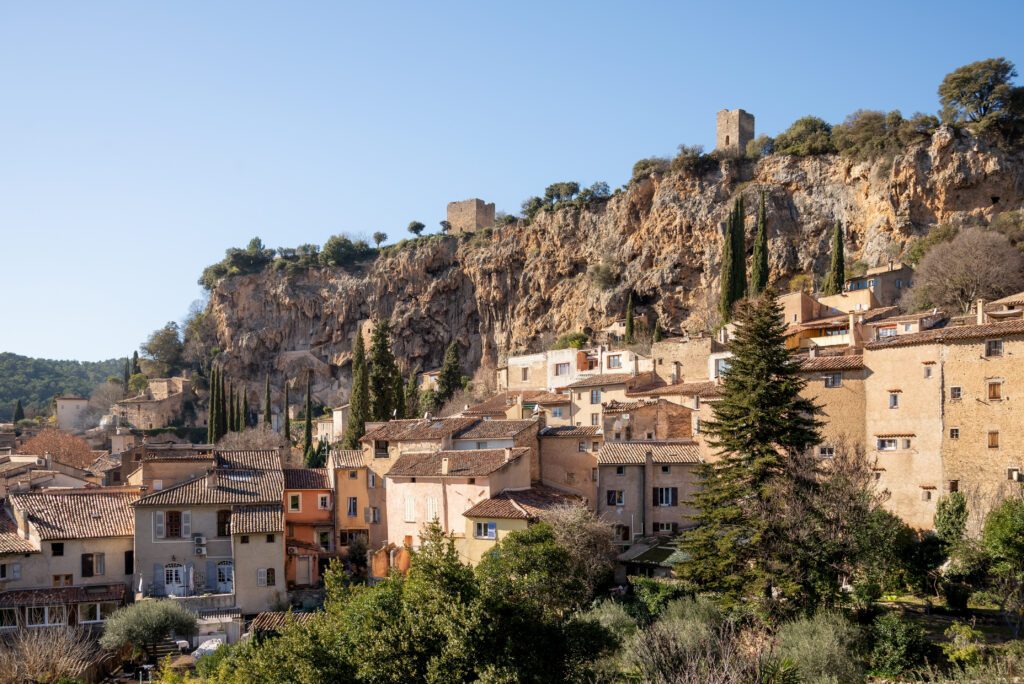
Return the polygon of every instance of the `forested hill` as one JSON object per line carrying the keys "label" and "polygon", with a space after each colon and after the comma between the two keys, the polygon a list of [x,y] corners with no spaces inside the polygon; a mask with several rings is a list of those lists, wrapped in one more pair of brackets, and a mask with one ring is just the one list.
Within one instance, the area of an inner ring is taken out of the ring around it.
{"label": "forested hill", "polygon": [[96,362],[85,362],[62,360],[39,359],[3,352],[0,356],[0,422],[11,421],[15,401],[20,399],[25,409],[45,407],[53,397],[65,394],[76,394],[87,397],[94,388],[111,376],[122,377],[125,359],[114,359]]}

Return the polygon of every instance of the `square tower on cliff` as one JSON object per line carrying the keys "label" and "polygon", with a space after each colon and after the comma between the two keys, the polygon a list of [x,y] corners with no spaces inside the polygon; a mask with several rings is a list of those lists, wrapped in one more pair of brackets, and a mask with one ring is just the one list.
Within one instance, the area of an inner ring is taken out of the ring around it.
{"label": "square tower on cliff", "polygon": [[747,143],[755,138],[755,119],[753,115],[741,109],[729,110],[722,109],[717,114],[716,150],[730,155],[741,156],[745,154]]}
{"label": "square tower on cliff", "polygon": [[480,199],[474,198],[456,202],[450,202],[447,206],[447,220],[450,225],[450,233],[470,232],[485,228],[490,228],[495,224],[495,203],[486,203]]}

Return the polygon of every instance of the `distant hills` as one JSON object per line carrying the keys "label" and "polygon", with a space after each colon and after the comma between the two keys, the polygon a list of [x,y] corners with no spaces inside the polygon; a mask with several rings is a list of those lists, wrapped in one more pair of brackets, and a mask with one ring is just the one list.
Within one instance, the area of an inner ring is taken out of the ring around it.
{"label": "distant hills", "polygon": [[113,359],[96,362],[83,362],[68,360],[39,359],[3,352],[0,356],[0,422],[10,421],[13,415],[15,401],[20,399],[26,410],[45,408],[52,398],[64,394],[76,394],[87,397],[95,387],[111,376],[122,377],[124,359]]}

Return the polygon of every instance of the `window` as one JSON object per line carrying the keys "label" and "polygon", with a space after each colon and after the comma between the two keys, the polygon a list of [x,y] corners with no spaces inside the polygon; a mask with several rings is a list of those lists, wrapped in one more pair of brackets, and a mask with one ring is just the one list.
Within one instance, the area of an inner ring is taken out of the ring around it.
{"label": "window", "polygon": [[824,458],[830,458],[834,457],[835,453],[835,448],[832,446],[820,445],[818,452],[819,457]]}
{"label": "window", "polygon": [[226,537],[230,535],[230,530],[231,510],[219,510],[217,513],[217,537]]}
{"label": "window", "polygon": [[154,491],[159,491],[163,489],[163,485],[162,480],[158,479],[154,480],[153,481],[153,487]]}
{"label": "window", "polygon": [[592,413],[591,416],[591,426],[597,426],[601,423],[599,421],[600,417],[600,414],[598,413]]}
{"label": "window", "polygon": [[380,512],[378,507],[370,507],[370,522],[376,524],[380,522]]}
{"label": "window", "polygon": [[1007,479],[1011,481],[1020,481],[1020,475],[1019,468],[1008,468],[1007,471]]}
{"label": "window", "polygon": [[897,443],[896,439],[892,438],[878,438],[876,444],[876,448],[880,451],[891,451],[896,450]]}
{"label": "window", "polygon": [[616,475],[624,475],[625,471],[625,467],[620,465],[621,466],[616,466]]}
{"label": "window", "polygon": [[592,475],[591,480],[595,482],[597,481],[598,477],[598,469],[596,468],[592,468],[591,475]]}
{"label": "window", "polygon": [[579,441],[581,442],[578,442],[578,452],[586,452],[587,450],[587,443],[583,441]]}
{"label": "window", "polygon": [[645,439],[649,440],[653,440],[655,436],[653,432],[648,431],[646,434]]}
{"label": "window", "polygon": [[249,544],[250,539],[248,535],[242,535],[240,539],[240,543],[243,544]]}
{"label": "window", "polygon": [[134,574],[134,550],[126,550],[124,553],[124,575],[130,575]]}
{"label": "window", "polygon": [[895,326],[886,326],[878,329],[878,338],[883,339],[893,337],[897,335],[897,331]]}
{"label": "window", "polygon": [[655,505],[662,507],[678,506],[678,488],[674,487],[656,487],[653,492]]}
{"label": "window", "polygon": [[64,543],[60,542],[51,543],[51,555],[55,557],[59,557],[64,555]]}
{"label": "window", "polygon": [[0,608],[0,629],[7,630],[16,628],[18,625],[18,611],[14,608]]}
{"label": "window", "polygon": [[662,465],[661,468],[661,473],[666,474],[670,473],[670,466],[668,465]]}
{"label": "window", "polygon": [[348,497],[347,502],[347,517],[355,517],[357,514],[357,497]]}
{"label": "window", "polygon": [[962,388],[958,386],[950,386],[950,400],[960,400],[962,397]]}
{"label": "window", "polygon": [[33,627],[63,625],[67,624],[67,613],[66,606],[60,605],[55,605],[51,606],[29,606],[26,612],[28,626]]}
{"label": "window", "polygon": [[613,533],[615,541],[624,542],[628,542],[631,536],[630,529],[627,525],[615,525]]}
{"label": "window", "polygon": [[987,437],[988,449],[999,449],[999,431],[989,431]]}
{"label": "window", "polygon": [[326,552],[330,552],[331,537],[331,533],[328,531],[319,531],[318,534],[318,542],[321,550]]}
{"label": "window", "polygon": [[621,355],[617,354],[607,356],[607,367],[611,369],[618,369],[622,367]]}
{"label": "window", "polygon": [[386,441],[378,441],[374,440],[374,458],[389,458],[389,443]]}
{"label": "window", "polygon": [[890,409],[899,409],[899,392],[890,392],[889,395],[888,405]]}
{"label": "window", "polygon": [[988,393],[988,401],[1001,401],[1002,398],[1001,393],[1001,389],[1002,381],[991,381],[987,383]]}
{"label": "window", "polygon": [[932,497],[932,491],[929,489],[921,489],[921,501],[930,501]]}
{"label": "window", "polygon": [[555,376],[564,376],[569,374],[570,367],[569,369],[570,364],[566,362],[567,363],[557,363],[555,366]]}
{"label": "window", "polygon": [[289,511],[296,512],[301,510],[301,494],[289,494],[288,498],[289,504]]}
{"label": "window", "polygon": [[930,379],[932,376],[932,365],[923,365],[923,377],[926,379]]}
{"label": "window", "polygon": [[950,480],[948,484],[949,488],[949,492],[953,493],[959,491],[959,480]]}
{"label": "window", "polygon": [[357,479],[358,477],[358,471],[354,470],[350,470],[349,472],[348,470],[348,478],[351,479]]}
{"label": "window", "polygon": [[328,494],[319,494],[318,497],[318,508],[321,510],[328,510],[330,507],[330,498]]}
{"label": "window", "polygon": [[667,522],[655,522],[653,525],[653,532],[656,534],[675,534],[677,530],[677,523]]}
{"label": "window", "polygon": [[404,501],[404,521],[408,523],[412,523],[416,522],[415,511],[415,502],[413,498],[407,495]]}
{"label": "window", "polygon": [[20,563],[2,563],[0,566],[0,579],[21,579],[21,567]]}
{"label": "window", "polygon": [[529,374],[529,370],[527,367],[523,367],[522,369],[521,367],[521,381],[525,382],[528,381]]}
{"label": "window", "polygon": [[78,621],[80,624],[89,623],[98,623],[106,621],[109,616],[118,608],[117,604],[112,602],[98,602],[94,603],[84,603],[78,605]]}
{"label": "window", "polygon": [[368,477],[369,485],[370,488],[375,488],[376,486],[376,475],[374,472],[370,472]]}
{"label": "window", "polygon": [[950,428],[949,433],[949,439],[959,439],[960,435],[960,428]]}
{"label": "window", "polygon": [[563,417],[563,407],[552,407],[551,412],[552,416],[560,418]]}
{"label": "window", "polygon": [[63,587],[72,586],[73,582],[73,576],[69,574],[60,574],[52,576],[52,587]]}
{"label": "window", "polygon": [[909,438],[903,438],[902,441],[902,449],[907,450],[911,449],[911,439]]}
{"label": "window", "polygon": [[838,373],[829,373],[824,376],[824,388],[838,388],[842,386],[842,374],[837,372]]}
{"label": "window", "polygon": [[728,359],[716,359],[714,369],[715,367],[715,377],[721,377],[729,369],[730,365]]}
{"label": "window", "polygon": [[700,434],[701,430],[700,418],[695,416],[694,421],[694,433],[696,434]]}
{"label": "window", "polygon": [[427,521],[431,521],[439,519],[438,506],[438,502],[436,497],[430,496],[426,498]]}
{"label": "window", "polygon": [[987,340],[985,344],[985,357],[998,357],[1003,355],[1003,342],[1000,338],[996,340]]}
{"label": "window", "polygon": [[266,586],[276,586],[276,568],[266,568]]}
{"label": "window", "polygon": [[257,586],[266,586],[268,587],[276,585],[276,568],[261,568],[257,570]]}
{"label": "window", "polygon": [[591,451],[596,452],[598,451],[600,447],[600,443],[597,441],[593,441],[591,444]]}
{"label": "window", "polygon": [[590,392],[590,404],[592,405],[601,404],[601,389],[591,389]]}
{"label": "window", "polygon": [[607,505],[612,506],[624,506],[624,490],[609,490],[606,492],[607,500]]}
{"label": "window", "polygon": [[474,537],[480,539],[496,539],[496,522],[475,522],[474,527]]}
{"label": "window", "polygon": [[105,554],[101,553],[89,553],[81,555],[81,573],[83,578],[98,576],[103,576],[105,573]]}
{"label": "window", "polygon": [[[167,538],[187,538],[191,536],[190,512],[174,511],[156,512],[157,518],[163,517],[164,519]],[[158,522],[158,529],[163,526]]]}
{"label": "window", "polygon": [[273,534],[267,534],[266,537],[266,543],[274,543],[275,541],[275,535]]}

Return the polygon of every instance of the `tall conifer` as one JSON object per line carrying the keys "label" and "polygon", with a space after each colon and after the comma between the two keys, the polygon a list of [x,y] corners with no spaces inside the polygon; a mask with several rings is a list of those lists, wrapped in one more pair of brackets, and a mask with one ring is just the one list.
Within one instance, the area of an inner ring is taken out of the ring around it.
{"label": "tall conifer", "polygon": [[17,399],[15,405],[13,413],[13,422],[16,423],[20,421],[25,419],[25,415],[24,411],[23,406],[20,399]]}
{"label": "tall conifer", "polygon": [[344,439],[344,448],[349,449],[359,448],[359,441],[365,432],[365,424],[369,415],[369,382],[364,344],[362,334],[358,332],[353,346],[352,371],[352,384],[349,403],[349,423],[346,429]]}
{"label": "tall conifer", "polygon": [[405,417],[411,419],[421,417],[420,392],[417,379],[418,373],[418,367],[410,373],[405,385],[404,394],[405,401],[404,410]]}
{"label": "tall conifer", "polygon": [[139,355],[137,350],[133,352],[131,374],[133,375],[141,373],[141,369],[139,363]]}
{"label": "tall conifer", "polygon": [[311,389],[311,383],[312,371],[307,371],[306,391],[304,412],[305,416],[303,443],[303,452],[308,462],[311,456],[313,447],[312,410]]}
{"label": "tall conifer", "polygon": [[284,392],[283,423],[284,428],[283,432],[286,440],[289,445],[291,444],[290,421],[290,409],[289,386],[286,380]]}
{"label": "tall conifer", "polygon": [[272,417],[271,396],[270,381],[269,374],[266,375],[265,392],[263,412],[263,421],[265,426],[269,429],[272,425]]}
{"label": "tall conifer", "polygon": [[248,400],[248,390],[243,388],[243,401],[241,417],[241,429],[243,430],[249,427],[249,420],[250,412]]}
{"label": "tall conifer", "polygon": [[457,343],[453,340],[447,347],[442,367],[438,377],[435,402],[438,408],[443,407],[462,386],[462,372],[460,367]]}
{"label": "tall conifer", "polygon": [[211,444],[215,443],[217,438],[217,422],[217,371],[214,367],[211,371],[210,379],[209,400],[207,442]]}
{"label": "tall conifer", "polygon": [[631,290],[628,295],[625,320],[625,342],[628,344],[633,344],[635,338],[634,319],[634,310],[632,292]]}
{"label": "tall conifer", "polygon": [[130,376],[130,360],[126,357],[124,365],[123,374],[123,387],[126,397],[127,395]]}
{"label": "tall conifer", "polygon": [[842,293],[845,281],[845,261],[842,225],[837,221],[834,227],[832,239],[830,267],[822,283],[821,290],[824,295],[833,295]]}
{"label": "tall conifer", "polygon": [[217,426],[218,440],[228,433],[228,413],[225,378],[222,370],[218,374],[218,418]]}
{"label": "tall conifer", "polygon": [[745,237],[745,217],[743,196],[741,195],[736,201],[734,224],[732,231],[734,261],[733,259],[735,293],[733,301],[738,301],[747,295],[746,262]]}
{"label": "tall conifer", "polygon": [[731,320],[733,312],[733,306],[736,300],[734,296],[736,290],[734,261],[737,257],[734,253],[734,241],[732,236],[735,213],[735,207],[731,212],[723,238],[720,277],[720,288],[719,311],[722,323],[726,323]]}
{"label": "tall conifer", "polygon": [[395,394],[395,378],[399,373],[390,345],[391,329],[389,321],[381,320],[375,323],[371,339],[371,344],[367,361],[369,394],[369,419],[373,421],[386,421],[391,419],[397,406],[397,398]]}
{"label": "tall conifer", "polygon": [[750,283],[750,295],[755,296],[760,295],[767,287],[769,274],[767,234],[765,203],[765,194],[762,190],[760,196],[757,217],[757,228],[753,250]]}

